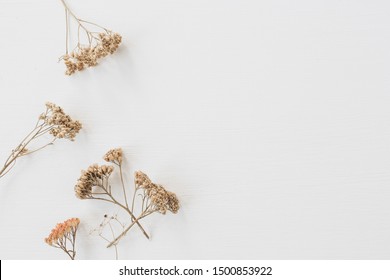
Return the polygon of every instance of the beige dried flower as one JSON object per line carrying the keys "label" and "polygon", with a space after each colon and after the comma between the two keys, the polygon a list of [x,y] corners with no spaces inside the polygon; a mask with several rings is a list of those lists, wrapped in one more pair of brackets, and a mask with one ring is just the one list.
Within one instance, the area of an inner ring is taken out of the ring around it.
{"label": "beige dried flower", "polygon": [[[49,245],[53,247],[61,249],[74,261],[76,253],[75,248],[76,235],[80,220],[77,218],[72,218],[67,220],[62,223],[58,223],[47,238],[45,238],[45,242]],[[70,245],[71,249],[66,248]]]}
{"label": "beige dried flower", "polygon": [[93,187],[104,188],[104,185],[107,181],[114,169],[114,167],[105,165],[101,166],[94,164],[89,167],[86,171],[83,170],[81,175],[76,184],[75,189],[76,196],[81,199],[93,198]]}
{"label": "beige dried flower", "polygon": [[135,183],[137,187],[141,187],[145,189],[148,189],[152,183],[152,182],[146,174],[140,171],[136,171],[134,174],[135,178]]}
{"label": "beige dried flower", "polygon": [[112,149],[107,152],[104,156],[103,159],[107,162],[111,162],[117,164],[121,164],[122,162],[123,152],[121,148],[115,148],[117,149]]}
{"label": "beige dried flower", "polygon": [[[93,165],[89,167],[87,171],[82,171],[81,177],[79,178],[75,187],[76,196],[81,199],[95,199],[113,203],[121,208],[130,215],[131,221],[130,225],[123,229],[122,233],[112,240],[107,247],[116,246],[121,238],[136,224],[148,239],[149,237],[139,221],[148,216],[157,212],[165,215],[168,210],[173,213],[177,213],[180,207],[178,197],[173,193],[168,191],[161,185],[153,183],[146,174],[140,171],[135,172],[134,177],[135,184],[132,199],[132,203],[129,205],[124,182],[122,168],[123,153],[122,149],[118,148],[107,151],[103,158],[104,160],[118,165],[122,185],[123,195],[122,204],[121,200],[114,196],[111,190],[111,185],[110,176],[114,170],[112,166],[103,166]],[[136,200],[137,196],[142,198],[139,202],[139,214],[135,215]]]}
{"label": "beige dried flower", "polygon": [[145,207],[150,209],[150,211],[157,211],[165,215],[167,210],[173,213],[177,213],[180,207],[179,202],[175,194],[166,190],[162,185],[155,184],[151,182],[151,181],[147,175],[140,171],[135,171],[135,180],[137,189],[144,189],[144,193],[151,203]]}
{"label": "beige dried flower", "polygon": [[52,103],[48,102],[46,103],[47,111],[52,114],[47,114],[41,118],[46,124],[52,128],[48,132],[56,138],[65,138],[74,141],[77,134],[78,134],[82,127],[81,123],[78,120],[74,121],[69,115],[65,114],[62,108]]}
{"label": "beige dried flower", "polygon": [[[63,60],[66,67],[65,75],[71,75],[86,68],[96,66],[99,60],[110,54],[113,54],[118,48],[122,41],[121,35],[91,22],[80,19],[71,11],[65,1],[61,0],[65,8],[66,16],[66,53],[60,58]],[[73,51],[69,51],[69,38],[70,18],[76,21],[78,25],[77,32],[78,41]],[[85,36],[86,44],[81,42],[82,36]],[[92,31],[91,28],[97,29],[97,31]]]}
{"label": "beige dried flower", "polygon": [[[47,102],[45,112],[39,115],[38,120],[33,129],[11,153],[0,172],[0,178],[9,172],[15,164],[17,159],[23,156],[31,154],[53,144],[58,139],[67,139],[73,141],[82,128],[82,124],[78,121],[73,119],[64,112],[62,108],[52,103]],[[36,141],[46,134],[50,134],[52,137],[51,141],[45,144],[39,144],[37,149],[29,149],[27,146],[31,143]]]}
{"label": "beige dried flower", "polygon": [[168,207],[167,209],[173,213],[176,214],[180,208],[179,201],[175,193],[169,192],[168,190],[168,201],[167,205]]}

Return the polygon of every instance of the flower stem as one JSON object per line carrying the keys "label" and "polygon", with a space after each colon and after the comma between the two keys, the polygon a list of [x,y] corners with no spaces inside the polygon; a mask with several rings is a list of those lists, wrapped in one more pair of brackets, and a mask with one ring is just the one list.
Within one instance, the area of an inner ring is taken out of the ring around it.
{"label": "flower stem", "polygon": [[78,18],[68,6],[66,2],[64,1],[66,0],[60,0],[64,6],[65,8],[68,12],[78,23],[88,34],[89,32],[89,30],[82,24],[82,20]]}
{"label": "flower stem", "polygon": [[129,230],[135,225],[133,224],[138,224],[138,221],[153,213],[153,212],[146,213],[146,211],[145,210],[139,217],[135,219],[134,220],[122,233],[109,244],[108,243],[107,248],[109,248],[117,243],[122,237],[126,235]]}
{"label": "flower stem", "polygon": [[[14,166],[17,159],[19,157],[23,156],[22,152],[26,149],[27,145],[32,141],[39,135],[42,130],[44,126],[43,124],[40,125],[35,127],[22,141],[17,147],[10,155],[6,161],[3,167],[0,171],[0,178],[1,178],[7,174],[13,167]],[[13,164],[12,166],[10,165]]]}
{"label": "flower stem", "polygon": [[130,210],[130,209],[125,206],[117,201],[106,189],[104,189],[105,193],[103,193],[107,195],[111,198],[109,199],[108,199],[97,197],[92,197],[91,199],[103,200],[104,201],[116,204],[117,205],[126,211],[131,217],[133,222],[132,224],[137,224],[147,239],[150,239],[149,235],[147,234],[145,230],[142,226],[138,221],[138,220]]}
{"label": "flower stem", "polygon": [[120,175],[122,186],[122,188],[123,190],[125,203],[127,208],[129,209],[127,198],[125,187],[123,176],[122,168],[122,164],[120,162],[119,164]]}

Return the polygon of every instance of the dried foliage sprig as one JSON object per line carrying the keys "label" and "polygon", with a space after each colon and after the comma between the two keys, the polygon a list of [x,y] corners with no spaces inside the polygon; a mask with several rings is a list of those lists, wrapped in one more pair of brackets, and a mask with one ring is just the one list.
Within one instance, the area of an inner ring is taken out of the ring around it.
{"label": "dried foliage sprig", "polygon": [[62,223],[58,223],[55,228],[53,228],[49,236],[45,238],[45,242],[49,245],[55,248],[58,248],[62,250],[73,260],[75,259],[76,253],[75,249],[76,237],[77,232],[80,221],[78,218],[72,218],[67,220]]}
{"label": "dried foliage sprig", "polygon": [[[114,149],[107,152],[104,157],[105,161],[112,163],[118,167],[120,175],[124,202],[121,202],[113,195],[110,177],[114,170],[114,166],[104,165],[100,166],[96,164],[90,166],[86,171],[82,171],[81,177],[79,178],[75,187],[76,196],[81,199],[91,199],[100,200],[112,203],[118,206],[130,215],[131,220],[131,224],[126,227],[121,234],[116,237],[108,244],[108,248],[117,244],[124,235],[136,224],[148,239],[149,237],[139,221],[148,216],[154,213],[166,214],[168,210],[173,213],[177,213],[179,209],[179,201],[177,197],[174,193],[168,191],[161,185],[156,184],[151,181],[147,175],[140,171],[135,172],[133,196],[131,204],[129,206],[122,170],[122,161],[123,153],[121,149]],[[136,216],[135,213],[136,197],[140,198],[140,210]]]}
{"label": "dried foliage sprig", "polygon": [[[73,120],[70,116],[65,113],[62,108],[52,103],[47,102],[45,112],[40,115],[34,127],[14,150],[13,149],[0,171],[0,178],[6,175],[14,166],[18,158],[28,155],[43,149],[48,146],[53,144],[58,139],[67,139],[74,142],[76,136],[82,128],[82,124],[78,121]],[[31,150],[29,148],[29,144],[46,134],[50,134],[52,137],[49,142]]]}
{"label": "dried foliage sprig", "polygon": [[[121,43],[122,39],[121,35],[99,25],[88,21],[83,20],[76,16],[69,8],[65,0],[61,0],[65,8],[66,24],[66,53],[59,60],[63,59],[66,69],[65,75],[70,75],[89,67],[96,66],[99,60],[116,51]],[[75,20],[77,24],[77,38],[78,40],[76,46],[74,46],[72,51],[70,51],[69,33],[71,24],[71,19]],[[91,26],[93,29],[98,31],[92,31]]]}

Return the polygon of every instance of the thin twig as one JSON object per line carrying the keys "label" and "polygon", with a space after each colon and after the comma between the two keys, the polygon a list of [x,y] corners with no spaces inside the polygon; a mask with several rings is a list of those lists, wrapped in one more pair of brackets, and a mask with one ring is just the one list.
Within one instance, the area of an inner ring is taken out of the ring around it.
{"label": "thin twig", "polygon": [[129,230],[137,223],[138,225],[138,221],[148,216],[154,212],[149,212],[151,213],[144,214],[144,213],[139,216],[141,217],[136,218],[123,232],[108,245],[107,248],[109,248],[118,242],[122,237],[126,235]]}
{"label": "thin twig", "polygon": [[[119,162],[118,167],[119,165],[120,175],[122,186],[122,188],[123,190],[125,203],[127,208],[129,208],[127,200],[127,197],[125,187],[123,176],[122,168],[122,164],[120,163]],[[133,212],[132,210],[131,212]]]}

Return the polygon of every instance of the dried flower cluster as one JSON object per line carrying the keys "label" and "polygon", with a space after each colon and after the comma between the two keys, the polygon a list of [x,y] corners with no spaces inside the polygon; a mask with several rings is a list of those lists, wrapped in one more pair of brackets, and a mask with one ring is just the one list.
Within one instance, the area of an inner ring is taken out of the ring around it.
{"label": "dried flower cluster", "polygon": [[[73,119],[64,112],[62,108],[52,103],[47,102],[45,112],[40,115],[34,127],[21,142],[11,153],[5,162],[4,165],[0,171],[0,178],[9,172],[15,164],[17,159],[23,156],[31,154],[53,144],[58,139],[67,139],[73,141],[82,128],[82,124],[78,121]],[[36,141],[46,134],[50,134],[52,138],[49,142],[37,144],[39,146],[31,150],[28,148],[31,143]]]}
{"label": "dried flower cluster", "polygon": [[51,246],[62,250],[74,261],[76,253],[75,249],[76,235],[77,231],[80,221],[78,218],[72,218],[67,220],[62,223],[58,223],[55,228],[53,228],[49,236],[45,240],[46,243]]}
{"label": "dried flower cluster", "polygon": [[65,138],[74,141],[75,137],[79,132],[81,130],[82,126],[80,122],[76,120],[75,122],[72,118],[64,112],[62,108],[52,103],[48,102],[47,101],[46,105],[48,113],[40,115],[40,118],[46,125],[50,127],[49,133],[56,138]]}
{"label": "dried flower cluster", "polygon": [[105,184],[108,180],[109,176],[110,176],[114,169],[112,166],[105,166],[107,165],[99,166],[95,164],[90,166],[87,170],[83,170],[80,178],[79,178],[75,187],[76,196],[81,199],[85,199],[92,198],[93,196],[92,190],[94,186],[101,186]]}
{"label": "dried flower cluster", "polygon": [[112,149],[107,152],[104,156],[103,158],[106,162],[110,162],[113,163],[118,164],[118,165],[122,163],[123,153],[122,149],[120,148],[115,148],[117,149]]}
{"label": "dried flower cluster", "polygon": [[173,213],[177,213],[179,209],[179,202],[175,194],[166,190],[163,186],[155,184],[151,181],[147,175],[140,171],[136,171],[135,174],[135,181],[137,189],[143,189],[145,195],[150,201],[150,205],[151,211],[157,211],[163,214],[165,214],[167,210]]}
{"label": "dried flower cluster", "polygon": [[[86,68],[96,66],[99,60],[115,52],[121,43],[122,39],[121,35],[118,34],[96,24],[78,18],[69,8],[65,1],[61,0],[65,8],[66,18],[66,53],[60,58],[64,60],[66,68],[65,75],[71,75]],[[73,51],[69,51],[69,38],[70,18],[74,19],[78,23],[77,34],[78,41]],[[91,31],[90,27],[93,27],[99,31]],[[83,35],[85,38],[85,43],[81,41]]]}
{"label": "dried flower cluster", "polygon": [[[147,175],[140,171],[135,172],[134,187],[131,207],[129,206],[126,193],[126,187],[124,183],[122,171],[122,161],[123,153],[121,149],[114,149],[107,152],[103,157],[105,161],[114,163],[118,165],[122,184],[123,196],[123,203],[112,194],[111,187],[110,177],[114,171],[114,167],[105,165],[100,166],[95,164],[90,166],[86,171],[82,171],[81,175],[76,184],[75,189],[76,196],[81,199],[93,199],[100,200],[112,203],[118,206],[127,212],[130,216],[132,223],[106,247],[110,247],[117,244],[120,239],[128,232],[133,225],[137,224],[147,238],[150,238],[139,221],[144,218],[156,212],[164,214],[168,211],[176,214],[180,208],[178,199],[174,193],[168,191],[161,185],[156,184],[151,181]],[[140,213],[136,215],[134,210],[136,202],[136,197],[141,197]]]}
{"label": "dried flower cluster", "polygon": [[[130,222],[127,226],[118,219],[117,215],[109,217],[105,215],[103,220],[96,232],[108,243],[107,247],[115,246],[116,258],[118,258],[117,243],[136,224],[147,238],[150,238],[139,221],[154,213],[166,214],[168,212],[177,213],[180,207],[178,198],[175,194],[167,190],[161,185],[153,183],[145,173],[138,171],[134,173],[134,186],[132,198],[132,202],[129,207],[122,167],[123,159],[123,152],[121,148],[110,149],[104,156],[103,159],[119,168],[120,177],[123,194],[122,199],[118,199],[113,193],[110,179],[115,170],[114,166],[92,164],[87,170],[83,171],[74,188],[76,195],[79,199],[96,199],[114,204],[130,215]],[[121,35],[94,23],[80,19],[71,11],[64,0],[60,0],[65,7],[66,23],[66,53],[59,59],[64,61],[66,68],[65,75],[71,75],[77,72],[97,65],[101,59],[117,51],[122,41]],[[31,154],[53,144],[58,139],[67,139],[73,142],[82,128],[82,124],[65,113],[62,108],[47,101],[45,112],[40,115],[35,126],[11,153],[0,170],[0,178],[7,174],[14,166],[18,158]],[[77,233],[80,222],[79,218],[72,218],[58,224],[44,240],[48,245],[63,250],[73,261],[76,255],[75,246]],[[72,18],[77,24],[77,42],[70,52],[70,22]],[[29,144],[41,137],[49,134],[51,140],[40,145],[30,151]],[[111,232],[112,239],[107,238],[102,232],[108,226]],[[135,211],[136,200],[140,198],[140,211]],[[119,226],[121,233],[115,236],[114,225]]]}
{"label": "dried flower cluster", "polygon": [[64,62],[67,69],[66,71],[66,75],[71,75],[78,71],[81,71],[88,67],[96,66],[98,64],[98,60],[105,57],[110,54],[113,54],[118,48],[123,38],[117,33],[112,33],[111,31],[107,31],[107,33],[99,33],[98,37],[92,36],[96,44],[94,45],[90,44],[90,45],[84,47],[80,46],[75,50],[69,54],[65,54],[63,57]]}

